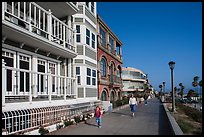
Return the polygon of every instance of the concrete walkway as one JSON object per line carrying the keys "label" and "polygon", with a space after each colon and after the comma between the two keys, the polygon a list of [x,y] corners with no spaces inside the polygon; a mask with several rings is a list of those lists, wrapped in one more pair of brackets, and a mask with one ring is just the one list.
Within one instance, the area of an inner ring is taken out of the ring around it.
{"label": "concrete walkway", "polygon": [[122,109],[115,112],[110,113],[106,114],[102,117],[102,128],[97,127],[95,122],[95,118],[89,119],[87,123],[88,124],[83,123],[77,124],[79,125],[69,127],[50,133],[52,135],[171,135],[173,134],[170,127],[167,117],[165,113],[162,105],[158,99],[157,98],[153,98],[148,100],[148,104],[147,105],[141,104],[143,105],[138,105],[137,108],[136,113],[134,117],[131,116],[130,108],[128,107]]}

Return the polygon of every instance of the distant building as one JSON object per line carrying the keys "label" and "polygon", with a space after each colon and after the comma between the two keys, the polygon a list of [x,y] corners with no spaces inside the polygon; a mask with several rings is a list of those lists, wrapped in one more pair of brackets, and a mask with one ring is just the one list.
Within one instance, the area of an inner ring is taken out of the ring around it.
{"label": "distant building", "polygon": [[127,96],[131,94],[131,93],[142,92],[144,91],[144,84],[147,84],[148,81],[146,77],[146,74],[142,71],[141,70],[129,67],[124,68],[123,66],[122,70],[122,74],[123,88],[123,93],[122,91],[123,96]]}

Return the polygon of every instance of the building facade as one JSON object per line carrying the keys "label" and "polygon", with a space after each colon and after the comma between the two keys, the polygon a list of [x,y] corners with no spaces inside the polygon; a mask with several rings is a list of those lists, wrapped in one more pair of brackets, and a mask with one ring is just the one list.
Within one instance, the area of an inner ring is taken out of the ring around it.
{"label": "building facade", "polygon": [[74,16],[73,14],[73,19],[74,23],[73,24],[76,31],[75,34],[75,41],[78,55],[77,56],[74,60],[73,65],[74,63],[74,73],[76,74],[77,78],[77,82],[78,98],[88,98],[97,99],[97,49],[97,45],[96,38],[97,34],[96,27],[96,18],[97,13],[96,6],[96,2],[78,2],[78,6],[79,10]]}
{"label": "building facade", "polygon": [[124,68],[123,66],[122,70],[122,74],[123,88],[123,96],[128,96],[133,93],[133,94],[137,92],[143,92],[145,91],[144,84],[147,84],[148,81],[145,73],[138,69],[133,68],[129,67]]}
{"label": "building facade", "polygon": [[97,51],[98,73],[98,99],[102,100],[103,101],[109,101],[113,102],[121,98],[122,84],[121,74],[122,70],[122,43],[101,18],[98,14],[97,19],[97,27],[98,35],[97,42],[98,46]]}
{"label": "building facade", "polygon": [[[39,127],[41,125],[49,125],[57,123],[63,118],[69,117],[77,113],[81,113],[84,110],[75,109],[77,104],[84,105],[83,109],[86,110],[92,106],[97,102],[97,92],[96,59],[97,45],[90,43],[94,43],[96,35],[96,4],[89,3],[90,9],[86,8],[86,3],[70,2],[2,2],[2,129],[4,129],[10,134],[32,130]],[[81,77],[81,79],[85,79],[85,74],[93,86],[83,86],[85,92],[90,87],[90,93],[83,93],[78,84],[87,85],[87,81],[78,79],[78,71],[76,72],[78,66],[80,66],[80,73],[84,73]],[[78,34],[82,34],[80,38],[83,44],[81,47],[76,43],[75,38],[78,43]],[[82,25],[79,23],[82,17],[84,23],[79,30],[78,25]],[[86,38],[89,39],[89,47],[84,43]],[[82,12],[81,8],[83,8],[83,17],[77,13]],[[91,14],[90,11],[93,11],[94,6],[94,14]],[[84,61],[80,64],[81,58]],[[87,69],[87,74],[83,70]],[[82,55],[79,53],[81,52],[85,53]],[[95,45],[95,49],[91,47]],[[94,20],[95,24],[91,21]]]}

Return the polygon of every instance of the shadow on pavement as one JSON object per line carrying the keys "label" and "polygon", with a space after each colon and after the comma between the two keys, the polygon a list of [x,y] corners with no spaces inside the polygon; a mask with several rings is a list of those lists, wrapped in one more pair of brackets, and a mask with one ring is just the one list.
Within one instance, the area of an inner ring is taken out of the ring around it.
{"label": "shadow on pavement", "polygon": [[112,114],[125,115],[133,117],[132,116],[131,114],[130,114],[118,112],[112,112]]}
{"label": "shadow on pavement", "polygon": [[160,103],[159,110],[159,135],[173,135],[173,130],[172,132],[171,126],[169,122],[168,118],[163,105],[161,104]]}
{"label": "shadow on pavement", "polygon": [[95,124],[93,124],[91,123],[85,122],[85,124],[90,126],[94,126],[99,127]]}

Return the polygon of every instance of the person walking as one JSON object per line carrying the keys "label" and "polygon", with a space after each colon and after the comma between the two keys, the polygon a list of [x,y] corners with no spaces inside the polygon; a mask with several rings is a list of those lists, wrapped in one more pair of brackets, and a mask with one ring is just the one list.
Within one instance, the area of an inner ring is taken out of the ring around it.
{"label": "person walking", "polygon": [[134,118],[134,114],[136,111],[136,107],[137,103],[136,99],[132,93],[131,96],[129,100],[130,109],[131,109],[132,115]]}
{"label": "person walking", "polygon": [[96,121],[98,128],[101,128],[102,117],[102,113],[100,107],[98,106],[96,106],[95,113]]}

